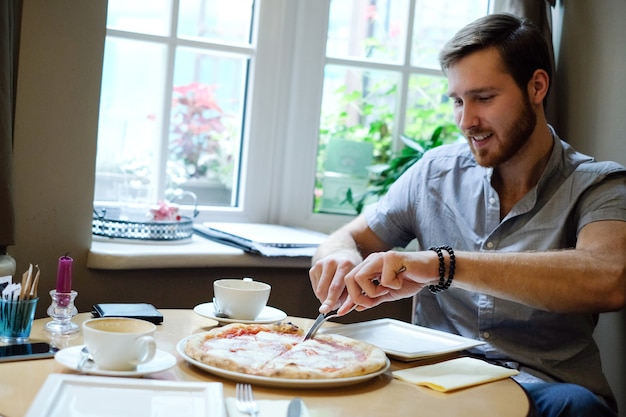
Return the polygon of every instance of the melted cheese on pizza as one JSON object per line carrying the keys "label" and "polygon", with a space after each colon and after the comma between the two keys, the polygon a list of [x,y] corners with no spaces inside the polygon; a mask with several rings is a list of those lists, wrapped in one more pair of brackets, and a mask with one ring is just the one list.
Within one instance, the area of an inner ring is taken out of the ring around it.
{"label": "melted cheese on pizza", "polygon": [[370,345],[338,335],[322,335],[304,342],[302,330],[290,324],[265,325],[244,325],[236,324],[212,331],[201,339],[194,339],[187,344],[186,352],[193,358],[209,365],[233,371],[265,376],[305,379],[343,377],[361,375],[378,370],[386,364],[386,356],[381,350]]}
{"label": "melted cheese on pizza", "polygon": [[326,340],[310,339],[298,344],[288,351],[275,358],[266,367],[280,373],[283,368],[292,368],[296,367],[304,374],[312,372],[314,373],[331,374],[343,370],[356,363],[361,363],[367,359],[367,355],[363,352],[346,345],[341,344]]}

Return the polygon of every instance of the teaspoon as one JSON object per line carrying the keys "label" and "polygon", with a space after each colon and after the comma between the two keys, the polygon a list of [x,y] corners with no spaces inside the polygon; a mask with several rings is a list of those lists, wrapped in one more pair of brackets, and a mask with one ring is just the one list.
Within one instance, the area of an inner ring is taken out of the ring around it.
{"label": "teaspoon", "polygon": [[[81,350],[81,358],[77,366],[77,370],[81,371],[82,370],[86,368],[91,368],[93,364],[93,360],[87,348],[87,346],[84,346]],[[85,366],[88,362],[90,366]]]}

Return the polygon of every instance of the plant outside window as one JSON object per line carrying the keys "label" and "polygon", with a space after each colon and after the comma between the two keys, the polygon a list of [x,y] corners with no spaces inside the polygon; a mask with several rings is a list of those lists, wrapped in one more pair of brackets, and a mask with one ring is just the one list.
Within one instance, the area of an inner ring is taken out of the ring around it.
{"label": "plant outside window", "polygon": [[173,183],[194,179],[206,178],[217,179],[228,187],[232,186],[231,181],[234,164],[233,145],[233,133],[224,122],[229,117],[217,103],[214,92],[215,86],[194,82],[190,84],[174,87],[173,92],[169,149],[170,170],[173,174]]}

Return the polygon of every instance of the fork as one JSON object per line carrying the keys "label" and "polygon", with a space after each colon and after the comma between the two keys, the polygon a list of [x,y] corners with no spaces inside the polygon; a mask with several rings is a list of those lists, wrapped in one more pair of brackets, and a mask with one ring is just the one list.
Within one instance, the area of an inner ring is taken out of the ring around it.
{"label": "fork", "polygon": [[245,413],[253,417],[258,416],[259,410],[258,404],[256,402],[253,397],[252,388],[250,384],[236,384],[236,400],[237,407],[240,412]]}

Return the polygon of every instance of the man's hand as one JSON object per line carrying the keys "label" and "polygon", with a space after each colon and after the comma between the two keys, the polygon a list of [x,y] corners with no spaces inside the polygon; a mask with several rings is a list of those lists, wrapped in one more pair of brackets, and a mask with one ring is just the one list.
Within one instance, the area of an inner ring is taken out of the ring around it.
{"label": "man's hand", "polygon": [[432,251],[416,252],[406,252],[388,251],[369,255],[363,262],[353,268],[345,277],[345,283],[349,298],[362,309],[372,307],[382,303],[412,296],[428,285],[435,283],[438,279],[438,259]]}
{"label": "man's hand", "polygon": [[315,294],[322,304],[319,310],[322,314],[339,308],[339,315],[346,314],[356,304],[358,310],[365,309],[352,301],[348,298],[345,281],[346,275],[362,262],[364,257],[374,252],[389,250],[390,246],[375,235],[368,226],[362,214],[349,223],[330,235],[329,239],[320,246],[313,259],[313,264],[309,271],[311,283]]}
{"label": "man's hand", "polygon": [[355,266],[361,262],[361,258],[359,254],[354,251],[344,250],[327,256],[316,261],[310,269],[309,273],[311,284],[315,294],[322,304],[319,310],[322,313],[327,313],[340,307],[347,300],[344,278]]}

